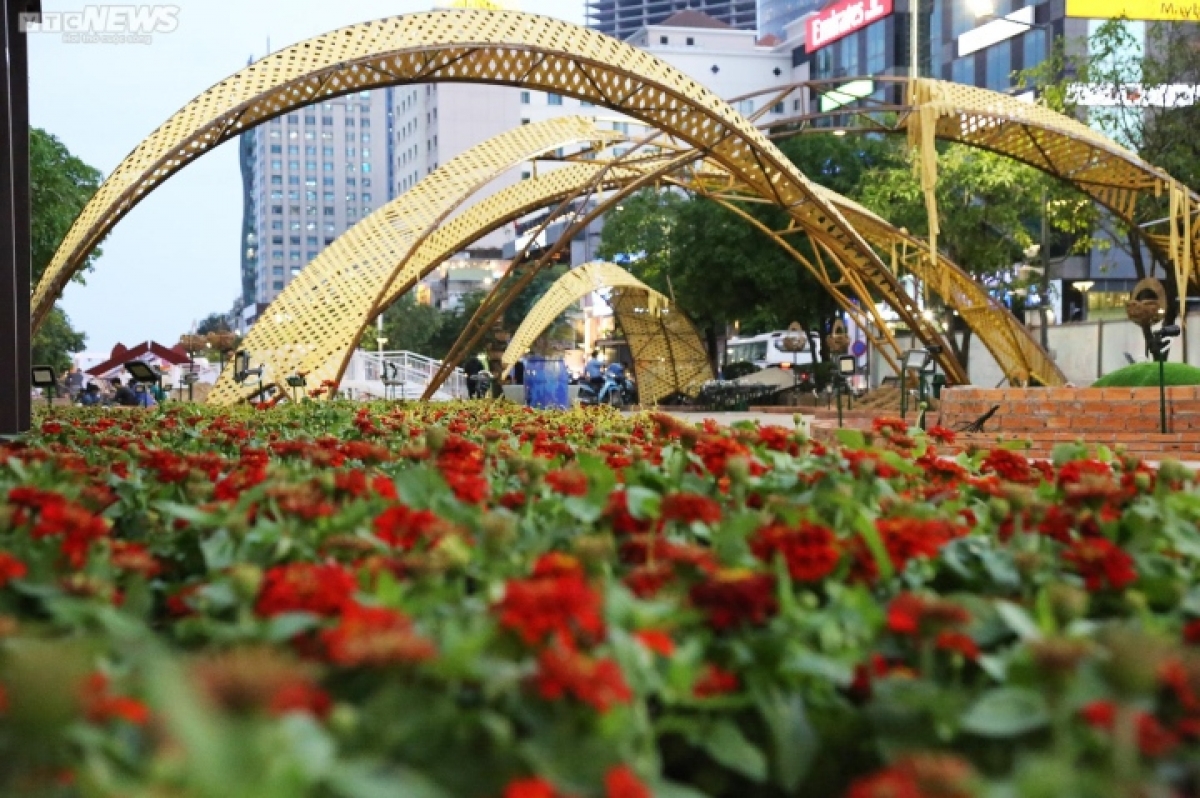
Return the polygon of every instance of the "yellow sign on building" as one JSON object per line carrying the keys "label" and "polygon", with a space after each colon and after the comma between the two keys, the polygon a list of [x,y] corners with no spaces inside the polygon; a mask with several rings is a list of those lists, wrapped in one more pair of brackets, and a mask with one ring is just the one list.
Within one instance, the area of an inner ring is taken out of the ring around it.
{"label": "yellow sign on building", "polygon": [[1191,0],[1066,0],[1066,13],[1067,17],[1106,19],[1125,17],[1132,20],[1172,21],[1200,21],[1200,4]]}

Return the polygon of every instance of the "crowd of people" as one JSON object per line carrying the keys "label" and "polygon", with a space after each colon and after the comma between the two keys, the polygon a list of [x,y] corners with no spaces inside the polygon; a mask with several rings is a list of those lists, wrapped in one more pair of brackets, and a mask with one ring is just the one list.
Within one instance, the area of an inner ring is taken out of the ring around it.
{"label": "crowd of people", "polygon": [[89,382],[83,372],[73,366],[68,373],[61,379],[60,392],[73,403],[85,406],[106,406],[153,407],[165,401],[167,397],[160,384],[143,385],[131,379],[122,380],[118,377],[102,380],[93,380]]}

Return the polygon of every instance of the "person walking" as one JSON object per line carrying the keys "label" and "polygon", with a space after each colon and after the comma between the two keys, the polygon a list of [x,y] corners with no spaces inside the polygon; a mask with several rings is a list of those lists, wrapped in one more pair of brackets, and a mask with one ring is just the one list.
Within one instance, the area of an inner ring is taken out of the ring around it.
{"label": "person walking", "polygon": [[598,396],[603,386],[604,365],[600,359],[598,350],[594,350],[590,358],[585,365],[584,371],[584,375]]}

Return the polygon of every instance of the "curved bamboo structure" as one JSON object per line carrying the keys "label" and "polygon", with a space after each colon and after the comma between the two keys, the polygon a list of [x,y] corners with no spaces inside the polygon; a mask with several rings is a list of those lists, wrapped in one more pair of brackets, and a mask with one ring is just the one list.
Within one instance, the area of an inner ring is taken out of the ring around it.
{"label": "curved bamboo structure", "polygon": [[703,383],[715,377],[701,337],[689,320],[672,306],[666,297],[650,288],[627,271],[612,263],[596,261],[572,269],[556,281],[534,306],[511,339],[501,359],[503,369],[511,368],[563,312],[588,294],[606,289],[610,290],[609,303],[613,310],[615,323],[630,348],[641,401],[651,405],[675,393],[694,395]]}
{"label": "curved bamboo structure", "polygon": [[[107,179],[73,225],[34,293],[32,313],[36,329],[86,256],[123,216],[164,180],[221,143],[258,124],[314,102],[363,90],[409,83],[468,82],[518,86],[570,96],[623,112],[686,143],[704,157],[711,157],[760,195],[772,198],[815,239],[876,290],[923,342],[942,343],[939,333],[905,306],[903,290],[880,259],[837,211],[817,197],[812,185],[755,126],[714,94],[662,60],[631,45],[564,21],[524,13],[481,10],[452,10],[398,16],[339,29],[287,47],[239,71],[193,100],[138,146]],[[962,382],[966,377],[953,357],[941,361],[951,381]]]}

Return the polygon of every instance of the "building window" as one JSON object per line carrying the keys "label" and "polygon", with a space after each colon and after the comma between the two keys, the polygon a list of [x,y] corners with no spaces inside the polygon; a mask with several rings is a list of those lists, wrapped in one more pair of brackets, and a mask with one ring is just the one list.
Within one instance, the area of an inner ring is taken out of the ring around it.
{"label": "building window", "polygon": [[315,251],[308,251],[306,254],[306,260],[310,261],[314,260],[317,256],[318,253]]}
{"label": "building window", "polygon": [[367,173],[371,172],[371,164],[365,162],[361,164],[363,173]]}
{"label": "building window", "polygon": [[[362,181],[362,186],[365,188],[370,188],[372,185],[372,178],[364,177]],[[348,181],[347,185],[352,185]]]}
{"label": "building window", "polygon": [[951,71],[951,78],[954,82],[967,85],[974,85],[975,81],[975,58],[973,54],[966,57],[957,59],[952,62]]}
{"label": "building window", "polygon": [[360,127],[365,128],[370,127],[370,119],[364,118],[360,120]]}
{"label": "building window", "polygon": [[322,155],[326,158],[332,158],[334,155],[334,148],[331,146],[325,146],[322,151]]}
{"label": "building window", "polygon": [[669,37],[664,35],[659,37],[659,45],[669,45]]}
{"label": "building window", "polygon": [[330,161],[323,162],[323,171],[330,172],[334,171],[334,163]]}
{"label": "building window", "polygon": [[520,103],[523,105],[527,105],[531,104],[531,92],[527,91],[520,91]]}
{"label": "building window", "polygon": [[272,269],[272,275],[282,276],[284,272],[284,266],[273,266]]}
{"label": "building window", "polygon": [[323,211],[325,216],[334,216],[334,208],[329,206],[324,206]]}
{"label": "building window", "polygon": [[355,177],[347,177],[345,181],[347,187],[356,186],[357,182]]}
{"label": "building window", "polygon": [[297,175],[289,175],[288,180],[288,185],[293,186],[298,186],[300,183],[300,177]]}
{"label": "building window", "polygon": [[334,240],[334,238],[330,237],[326,237],[324,240],[325,245],[328,246],[333,244]]}
{"label": "building window", "polygon": [[273,290],[277,291],[281,291],[284,287],[283,281],[279,280],[273,281]]}
{"label": "building window", "polygon": [[291,156],[295,155],[298,156],[299,154],[299,145],[288,145],[288,155]]}
{"label": "building window", "polygon": [[301,223],[298,221],[292,221],[288,227],[292,230],[301,230]]}
{"label": "building window", "polygon": [[317,165],[315,161],[305,161],[305,167],[306,171],[316,171]]}
{"label": "building window", "polygon": [[327,203],[335,201],[335,197],[334,192],[330,191],[326,191],[323,195],[323,201]]}
{"label": "building window", "polygon": [[581,100],[580,105],[582,107],[594,107],[594,103],[590,101],[585,100]]}
{"label": "building window", "polygon": [[304,123],[307,125],[315,125],[316,121],[315,115],[306,115],[304,118]]}
{"label": "building window", "polygon": [[283,200],[283,194],[282,190],[276,190],[271,192],[270,197],[273,200]]}
{"label": "building window", "polygon": [[[335,185],[335,179],[332,177],[324,177],[322,180],[322,184],[325,186],[331,187]],[[314,183],[315,186],[315,180]]]}
{"label": "building window", "polygon": [[299,246],[301,241],[301,237],[299,235],[289,236],[289,243],[293,246]]}
{"label": "building window", "polygon": [[281,250],[272,250],[272,260],[283,260],[284,255]]}
{"label": "building window", "polygon": [[[331,222],[327,222],[324,226],[325,232],[336,232],[335,224]],[[315,229],[315,227],[311,229]]]}
{"label": "building window", "polygon": [[304,134],[304,139],[308,141],[316,141],[316,132],[313,130],[306,130]]}
{"label": "building window", "polygon": [[781,115],[785,113],[785,106],[784,102],[779,102],[772,107],[772,113],[777,115]]}
{"label": "building window", "polygon": [[280,171],[282,167],[281,160],[271,160],[271,169],[274,171]]}
{"label": "building window", "polygon": [[299,189],[290,189],[288,197],[290,201],[299,201]]}
{"label": "building window", "polygon": [[346,213],[347,219],[353,219],[357,218],[357,210],[354,208],[347,208]]}
{"label": "building window", "polygon": [[282,245],[284,236],[280,235],[273,235],[272,238],[272,244],[277,245]]}
{"label": "building window", "polygon": [[293,130],[294,131],[289,131],[288,136],[288,140],[298,140],[299,136],[298,132]]}
{"label": "building window", "polygon": [[361,198],[363,203],[368,203],[372,201],[372,197],[371,193],[363,193]]}
{"label": "building window", "polygon": [[298,124],[299,122],[299,115],[294,113],[287,115],[287,121],[289,125]]}
{"label": "building window", "polygon": [[276,205],[272,207],[272,215],[282,215],[283,211],[282,206]]}
{"label": "building window", "polygon": [[308,236],[306,239],[306,244],[309,246],[318,246],[318,238],[315,236]]}
{"label": "building window", "polygon": [[282,154],[282,145],[276,144],[270,146],[270,154]]}
{"label": "building window", "polygon": [[526,180],[531,179],[532,175],[530,171],[522,171],[521,176],[521,180]]}
{"label": "building window", "polygon": [[296,262],[300,262],[301,256],[299,252],[294,251],[289,253],[289,260]]}
{"label": "building window", "polygon": [[[272,129],[269,133],[269,138],[276,139],[280,138],[280,131],[276,129]],[[277,117],[276,119],[271,120],[271,125],[278,125],[280,121]]]}
{"label": "building window", "polygon": [[371,135],[368,131],[361,134],[361,143],[365,144],[369,144],[371,140]]}
{"label": "building window", "polygon": [[866,30],[867,53],[867,74],[876,74],[884,71],[886,55],[886,24],[882,22],[872,25]]}
{"label": "building window", "polygon": [[695,44],[695,39],[692,37],[687,37],[686,41],[686,45],[689,46],[694,46]]}
{"label": "building window", "polygon": [[333,116],[324,116],[320,119],[323,126],[333,126]]}
{"label": "building window", "polygon": [[[352,159],[356,157],[357,151],[355,147],[346,147],[346,157]],[[329,153],[332,155],[332,152]]]}
{"label": "building window", "polygon": [[272,175],[270,181],[272,185],[282,185],[282,175]]}
{"label": "building window", "polygon": [[289,212],[294,215],[300,215],[300,207],[294,205],[289,207]]}
{"label": "building window", "polygon": [[744,100],[739,102],[738,106],[738,110],[741,114],[746,115],[752,114],[754,111],[754,100]]}
{"label": "building window", "polygon": [[280,219],[275,221],[272,221],[271,226],[271,230],[278,230],[283,231],[283,223]]}
{"label": "building window", "polygon": [[521,125],[526,125],[530,124],[530,119],[526,118],[522,118],[521,121]]}
{"label": "building window", "polygon": [[559,106],[563,105],[563,97],[558,94],[551,93],[547,95],[548,104],[552,106]]}
{"label": "building window", "polygon": [[351,117],[347,117],[345,120],[346,127],[351,127],[355,126],[355,120]]}

